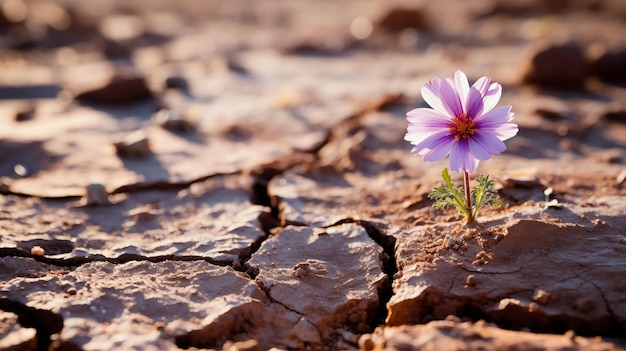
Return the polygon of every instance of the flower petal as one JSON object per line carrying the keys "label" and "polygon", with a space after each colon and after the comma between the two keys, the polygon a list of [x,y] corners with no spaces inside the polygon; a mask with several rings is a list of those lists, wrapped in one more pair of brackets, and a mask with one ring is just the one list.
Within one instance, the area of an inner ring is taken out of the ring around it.
{"label": "flower petal", "polygon": [[[492,83],[491,79],[487,77],[483,76],[476,81],[472,86],[472,89],[476,89],[480,94],[482,101],[482,111],[475,110],[473,116],[478,116],[478,114],[483,112],[487,112],[491,110],[495,107],[499,100],[501,96],[501,85],[497,83]],[[468,115],[472,105],[468,100]]]}
{"label": "flower petal", "polygon": [[439,77],[434,77],[431,81],[427,83],[422,87],[421,92],[422,97],[427,104],[437,111],[443,114],[449,114],[448,110],[445,108],[440,96],[440,86],[442,81]]}
{"label": "flower petal", "polygon": [[460,97],[448,80],[442,80],[439,91],[442,103],[447,112],[453,117],[458,117],[464,112]]}
{"label": "flower petal", "polygon": [[467,116],[471,118],[475,118],[481,115],[483,110],[484,110],[483,97],[479,91],[475,87],[471,87],[468,95],[466,105]]}
{"label": "flower petal", "polygon": [[408,124],[406,133],[404,139],[415,145],[420,143],[432,134],[444,132],[449,133],[449,129],[452,124],[451,120],[447,117],[444,116],[435,110],[427,108],[418,108],[407,113],[407,118]]}
{"label": "flower petal", "polygon": [[450,152],[450,148],[452,148],[452,143],[445,143],[438,147],[433,149],[426,149],[422,150],[419,154],[424,160],[430,162],[438,161],[447,156]]}
{"label": "flower petal", "polygon": [[482,134],[489,134],[493,135],[502,141],[506,140],[516,135],[519,129],[517,125],[509,122],[513,120],[514,113],[510,112],[511,107],[507,105],[496,108],[481,116],[480,120],[475,120],[477,130]]}
{"label": "flower petal", "polygon": [[417,108],[407,112],[406,117],[410,125],[436,125],[442,124],[451,125],[450,117],[443,114],[436,110],[428,108]]}
{"label": "flower petal", "polygon": [[[479,133],[473,136],[472,140],[477,146],[481,148],[488,153],[492,155],[499,154],[506,150],[506,146],[495,134],[483,132],[484,133]],[[478,157],[477,153],[473,155],[482,160],[486,160],[485,159]],[[471,142],[470,144],[470,150],[473,151]]]}
{"label": "flower petal", "polygon": [[460,99],[462,105],[462,109],[467,112],[466,105],[466,100],[470,90],[468,81],[467,77],[463,71],[457,70],[453,75],[452,79],[448,80],[451,85],[455,90]]}
{"label": "flower petal", "polygon": [[493,130],[492,132],[498,139],[503,141],[508,139],[518,134],[519,129],[518,125],[517,125],[513,123],[507,123]]}
{"label": "flower petal", "polygon": [[454,138],[447,132],[442,132],[440,133],[432,134],[416,145],[411,151],[423,157],[427,161],[435,161],[444,158],[450,152],[451,144],[453,144]]}
{"label": "flower petal", "polygon": [[413,145],[417,145],[421,143],[425,140],[432,135],[443,131],[422,131],[418,130],[409,130],[405,135],[404,140],[405,140],[409,142]]}
{"label": "flower petal", "polygon": [[470,172],[474,171],[478,165],[479,160],[473,157],[469,149],[468,141],[458,141],[460,142],[453,143],[450,152],[450,170],[460,172],[463,170]]}
{"label": "flower petal", "polygon": [[413,145],[417,145],[421,143],[434,134],[442,132],[449,133],[446,131],[441,131],[443,130],[432,132],[434,131],[432,131],[409,130],[405,135],[404,140],[408,141],[409,142]]}
{"label": "flower petal", "polygon": [[472,85],[472,88],[475,88],[481,95],[482,96],[486,95],[487,92],[490,84],[491,84],[491,79],[485,76],[484,76],[480,78]]}
{"label": "flower petal", "polygon": [[501,97],[502,89],[500,84],[496,83],[492,83],[487,91],[483,94],[484,96],[483,103],[484,101],[484,107],[483,111],[491,111],[497,104]]}
{"label": "flower petal", "polygon": [[478,129],[492,128],[496,128],[511,120],[512,115],[510,112],[511,108],[510,104],[505,106],[502,106],[492,110],[475,117],[474,120]]}
{"label": "flower petal", "polygon": [[437,145],[441,145],[442,141],[452,139],[453,141],[453,136],[451,136],[449,132],[445,131],[447,132],[442,132],[434,133],[425,138],[420,142],[415,144],[414,150],[419,153],[426,149],[434,149]]}
{"label": "flower petal", "polygon": [[[488,160],[493,155],[503,152],[506,148],[504,141],[518,133],[519,127],[512,122],[514,115],[511,111],[511,106],[495,107],[501,98],[502,87],[487,77],[481,77],[470,87],[466,75],[458,69],[450,78],[443,79],[435,77],[422,88],[422,98],[433,108],[420,108],[409,111],[406,115],[408,124],[405,139],[414,145],[412,151],[427,161],[435,161],[450,155],[450,170],[472,172],[477,168],[481,160]],[[468,124],[464,127],[473,128],[457,140],[454,134],[462,125],[457,126],[453,123],[468,123],[466,117],[472,119],[473,125]]]}
{"label": "flower petal", "polygon": [[482,160],[486,160],[490,159],[491,155],[491,153],[486,150],[482,145],[481,143],[476,140],[476,138],[471,138],[469,139],[468,140],[468,144],[470,153],[477,159]]}

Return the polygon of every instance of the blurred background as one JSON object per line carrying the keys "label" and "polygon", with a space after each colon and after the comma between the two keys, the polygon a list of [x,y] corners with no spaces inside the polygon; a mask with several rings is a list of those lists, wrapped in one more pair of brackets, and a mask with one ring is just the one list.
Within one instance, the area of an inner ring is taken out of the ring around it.
{"label": "blurred background", "polygon": [[[136,1],[106,0],[91,2],[75,0],[0,0],[0,137],[3,141],[0,174],[11,189],[17,189],[10,179],[31,178],[43,169],[83,169],[71,182],[59,174],[45,179],[60,189],[88,183],[94,174],[122,169],[133,174],[132,178],[117,177],[113,188],[132,182],[163,179],[184,180],[270,161],[291,152],[318,150],[328,130],[355,111],[387,94],[401,94],[403,105],[395,111],[397,147],[407,152],[411,147],[402,140],[404,111],[425,105],[420,96],[421,86],[435,75],[448,76],[457,69],[463,69],[472,81],[486,74],[504,86],[503,104],[512,104],[522,131],[509,148],[510,154],[525,158],[557,158],[568,152],[571,157],[609,150],[603,158],[621,163],[626,142],[622,130],[626,116],[626,0],[498,0],[464,1],[286,0]],[[131,131],[147,131],[155,122],[178,134],[166,135],[155,130],[146,138],[123,140]],[[139,166],[115,155],[145,156],[150,150],[157,156]],[[208,155],[222,168],[188,169]],[[232,157],[226,160],[222,148],[214,148],[216,139],[223,140]],[[254,145],[256,156],[249,155],[248,145]],[[77,193],[59,189],[58,195]],[[84,166],[97,160],[102,166]],[[19,188],[32,193],[32,185]]]}
{"label": "blurred background", "polygon": [[[556,63],[586,65],[570,75],[598,74],[607,78],[624,78],[626,2],[618,0],[568,0],[546,1],[537,0],[427,1],[324,0],[272,1],[218,0],[206,1],[180,0],[175,2],[160,0],[127,1],[105,0],[96,2],[37,0],[1,0],[0,5],[0,84],[7,86],[60,80],[65,69],[96,62],[127,63],[147,74],[155,74],[162,66],[205,61],[204,70],[221,66],[234,70],[246,68],[237,66],[236,54],[258,50],[271,50],[290,55],[347,55],[362,51],[367,52],[396,51],[431,56],[441,67],[450,62],[462,67],[467,60],[483,60],[489,75],[497,62],[505,62],[507,75],[523,74],[514,63],[523,64],[524,56],[517,55],[530,44],[545,41],[552,43],[575,43],[578,47]],[[1,90],[0,98],[20,97],[21,92]],[[25,77],[21,69],[38,70]],[[97,79],[102,72],[86,70]],[[485,52],[475,57],[472,50]]]}

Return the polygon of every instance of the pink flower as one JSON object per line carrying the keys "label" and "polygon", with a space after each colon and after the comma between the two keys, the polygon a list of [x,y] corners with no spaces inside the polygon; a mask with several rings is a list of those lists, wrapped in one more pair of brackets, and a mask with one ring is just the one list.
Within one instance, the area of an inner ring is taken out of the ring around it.
{"label": "pink flower", "polygon": [[408,128],[404,139],[414,145],[412,152],[422,157],[426,161],[436,161],[450,155],[450,170],[473,172],[481,160],[488,160],[492,155],[499,154],[507,148],[503,141],[516,135],[519,127],[512,122],[514,114],[511,110],[511,106],[502,106],[494,109],[501,96],[501,86],[487,77],[481,77],[470,87],[466,75],[458,69],[451,78],[442,79],[435,77],[421,89],[422,97],[433,108],[417,108],[407,113]]}

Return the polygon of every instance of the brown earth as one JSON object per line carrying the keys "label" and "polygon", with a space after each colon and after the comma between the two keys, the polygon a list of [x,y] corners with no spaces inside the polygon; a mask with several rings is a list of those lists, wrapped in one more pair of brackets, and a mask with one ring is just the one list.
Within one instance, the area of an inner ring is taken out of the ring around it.
{"label": "brown earth", "polygon": [[[101,1],[3,0],[0,9],[0,350],[176,350],[180,349],[279,350],[626,350],[626,119],[626,6],[621,0],[545,1],[308,1]],[[429,195],[448,160],[428,163],[410,154],[404,114],[412,108],[425,106],[419,90],[432,76],[449,76],[456,68],[465,71],[472,81],[486,74],[503,85],[502,104],[511,104],[521,131],[507,143],[507,152],[481,164],[477,172],[494,176],[503,208],[482,210],[478,222],[468,226],[453,210],[434,210]]]}

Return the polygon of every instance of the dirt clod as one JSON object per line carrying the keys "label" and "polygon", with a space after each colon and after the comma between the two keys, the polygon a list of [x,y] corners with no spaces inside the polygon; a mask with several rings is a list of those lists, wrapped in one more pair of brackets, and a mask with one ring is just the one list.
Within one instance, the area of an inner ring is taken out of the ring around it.
{"label": "dirt clod", "polygon": [[523,80],[527,83],[537,84],[543,86],[573,89],[583,84],[588,71],[588,62],[583,48],[576,44],[568,44],[566,45],[551,45],[535,48],[530,56],[523,73]]}

